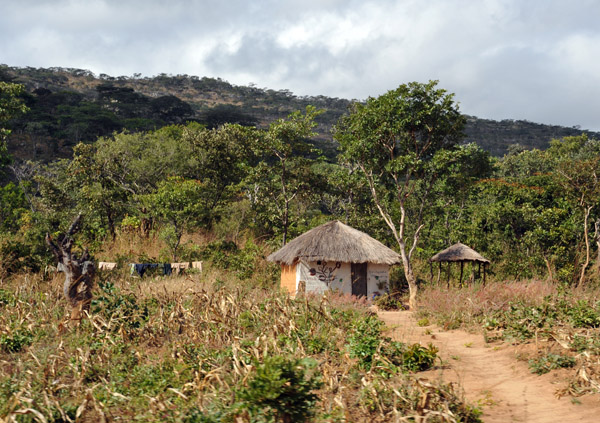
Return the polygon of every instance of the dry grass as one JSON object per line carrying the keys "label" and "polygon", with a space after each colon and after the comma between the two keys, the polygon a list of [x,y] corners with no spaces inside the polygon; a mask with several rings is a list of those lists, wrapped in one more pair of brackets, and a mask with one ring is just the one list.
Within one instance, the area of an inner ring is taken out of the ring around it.
{"label": "dry grass", "polygon": [[493,282],[486,286],[474,285],[461,288],[449,288],[431,285],[421,290],[419,315],[433,320],[440,326],[446,329],[460,328],[483,333],[487,341],[508,340],[512,343],[530,343],[535,345],[534,352],[529,355],[532,371],[539,370],[539,363],[544,363],[547,357],[573,357],[576,363],[571,371],[572,375],[568,386],[558,390],[557,395],[578,395],[600,393],[600,289],[596,287],[569,288],[554,282],[536,280]]}
{"label": "dry grass", "polygon": [[450,386],[430,385],[396,370],[383,354],[377,361],[378,365],[369,370],[361,369],[358,359],[349,357],[347,343],[356,323],[368,315],[363,304],[350,297],[335,295],[321,298],[294,300],[268,289],[252,288],[231,277],[213,270],[201,275],[144,279],[124,277],[117,273],[101,274],[90,317],[77,326],[69,322],[67,309],[60,295],[61,276],[47,280],[38,275],[20,275],[0,288],[0,417],[6,421],[145,421],[176,422],[257,421],[247,403],[240,399],[240,394],[257,375],[257,368],[270,357],[313,360],[322,385],[316,392],[318,398],[311,421],[412,421],[429,415],[429,421],[478,421],[475,413]]}
{"label": "dry grass", "polygon": [[545,297],[558,293],[558,285],[547,281],[533,280],[529,281],[513,281],[490,283],[485,286],[478,284],[473,284],[462,287],[453,287],[447,288],[445,284],[439,285],[432,284],[424,287],[420,293],[420,305],[425,311],[441,318],[452,316],[459,320],[461,325],[468,326],[472,324],[478,325],[478,318],[490,312],[507,310],[510,303],[521,302],[532,305],[540,304]]}

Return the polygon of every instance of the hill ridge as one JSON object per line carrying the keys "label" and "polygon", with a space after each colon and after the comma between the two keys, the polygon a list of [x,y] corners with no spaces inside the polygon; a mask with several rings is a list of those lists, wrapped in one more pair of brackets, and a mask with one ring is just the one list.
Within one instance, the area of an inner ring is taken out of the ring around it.
{"label": "hill ridge", "polygon": [[[90,142],[99,136],[104,136],[123,129],[134,131],[154,129],[161,126],[192,120],[214,127],[226,122],[263,126],[294,111],[312,105],[325,110],[318,118],[316,144],[333,160],[337,147],[331,135],[332,127],[354,101],[324,96],[297,96],[288,90],[275,90],[250,86],[237,86],[219,78],[161,74],[151,77],[142,77],[138,74],[114,77],[104,74],[96,75],[87,70],[55,67],[51,68],[15,67],[0,64],[0,79],[23,84],[27,90],[27,101],[32,111],[15,123],[14,135],[9,141],[9,149],[17,158],[50,160],[56,157],[69,157],[73,145],[80,141]],[[506,119],[499,121],[466,115],[465,142],[475,142],[495,156],[501,156],[507,152],[510,145],[518,144],[527,149],[547,147],[551,139],[587,134],[591,137],[600,138],[600,133],[573,128],[535,123],[525,120]],[[51,122],[54,117],[59,123]]]}

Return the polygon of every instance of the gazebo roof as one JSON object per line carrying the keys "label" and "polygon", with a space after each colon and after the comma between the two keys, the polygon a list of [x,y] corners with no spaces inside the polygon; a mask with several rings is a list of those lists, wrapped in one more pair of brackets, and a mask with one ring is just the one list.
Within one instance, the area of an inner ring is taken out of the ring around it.
{"label": "gazebo roof", "polygon": [[301,259],[309,261],[328,261],[352,263],[372,263],[393,265],[401,262],[401,256],[365,233],[337,221],[331,221],[310,230],[294,239],[279,250],[268,256],[267,260],[282,264],[291,265]]}
{"label": "gazebo roof", "polygon": [[470,261],[482,263],[490,263],[490,261],[482,256],[471,248],[461,243],[457,243],[433,256],[430,260],[432,262],[459,262]]}

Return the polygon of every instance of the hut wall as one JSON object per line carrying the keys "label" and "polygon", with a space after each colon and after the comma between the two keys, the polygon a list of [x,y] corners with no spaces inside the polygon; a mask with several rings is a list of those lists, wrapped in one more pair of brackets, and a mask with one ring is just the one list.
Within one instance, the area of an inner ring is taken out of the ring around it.
{"label": "hut wall", "polygon": [[297,271],[296,268],[299,266],[295,265],[281,265],[281,288],[290,294],[295,295],[297,288],[297,279],[296,275]]}
{"label": "hut wall", "polygon": [[[288,291],[295,295],[301,280],[305,283],[306,292],[317,293],[321,294],[330,289],[339,291],[346,294],[352,294],[351,263],[341,263],[329,262],[315,261],[313,262],[300,262],[296,267],[296,277],[293,291]],[[388,292],[389,280],[389,265],[369,263],[367,269],[367,294],[370,298],[374,293],[382,294]]]}
{"label": "hut wall", "polygon": [[296,288],[302,280],[305,284],[306,292],[317,293],[323,293],[330,289],[335,290],[339,290],[343,292],[350,292],[350,263],[342,263],[319,261],[312,261],[310,262],[300,262],[297,266]]}
{"label": "hut wall", "polygon": [[389,272],[390,266],[385,264],[381,264],[369,263],[367,269],[367,293],[370,298],[374,293],[383,294],[388,292],[389,286]]}

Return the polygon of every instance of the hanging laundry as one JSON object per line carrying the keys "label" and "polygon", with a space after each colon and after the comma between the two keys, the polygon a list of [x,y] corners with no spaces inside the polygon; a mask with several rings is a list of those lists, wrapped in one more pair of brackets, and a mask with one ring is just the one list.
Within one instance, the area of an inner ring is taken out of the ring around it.
{"label": "hanging laundry", "polygon": [[147,270],[152,269],[156,269],[158,266],[158,264],[147,263],[143,263],[139,264],[137,263],[133,265],[136,273],[142,278],[144,274]]}
{"label": "hanging laundry", "polygon": [[172,267],[170,263],[164,263],[163,266],[163,275],[168,276],[170,276],[172,273]]}
{"label": "hanging laundry", "polygon": [[117,264],[118,263],[108,262],[99,262],[98,265],[98,269],[101,270],[113,270],[116,268]]}
{"label": "hanging laundry", "polygon": [[202,271],[202,261],[196,261],[191,263],[193,269],[198,269],[201,273]]}
{"label": "hanging laundry", "polygon": [[175,274],[178,274],[189,268],[189,262],[184,262],[182,263],[171,263],[171,266],[172,268],[175,272]]}

